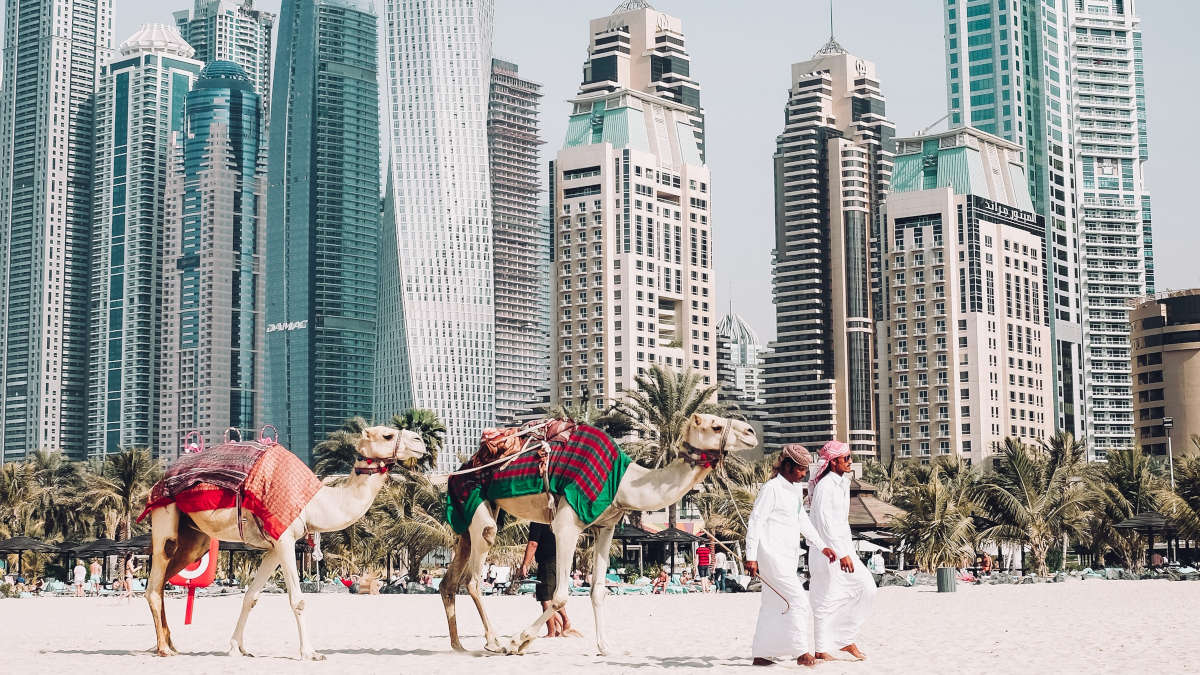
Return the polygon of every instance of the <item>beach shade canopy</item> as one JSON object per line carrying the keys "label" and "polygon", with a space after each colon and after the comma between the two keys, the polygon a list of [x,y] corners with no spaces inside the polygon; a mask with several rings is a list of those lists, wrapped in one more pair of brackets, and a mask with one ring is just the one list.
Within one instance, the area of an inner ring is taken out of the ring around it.
{"label": "beach shade canopy", "polygon": [[86,542],[71,550],[73,554],[86,556],[87,555],[97,555],[114,553],[119,552],[119,542],[111,539],[103,538],[89,542]]}
{"label": "beach shade canopy", "polygon": [[116,542],[113,551],[119,553],[130,553],[139,554],[149,552],[151,544],[151,538],[150,534],[144,534],[127,540]]}
{"label": "beach shade canopy", "polygon": [[18,554],[29,551],[44,553],[58,552],[58,548],[56,545],[44,542],[40,540],[25,536],[19,536],[8,539],[0,540],[0,554]]}
{"label": "beach shade canopy", "polygon": [[703,541],[703,539],[680,529],[676,527],[669,527],[647,537],[648,541],[668,543],[685,544],[689,544]]}
{"label": "beach shade canopy", "polygon": [[1130,529],[1140,532],[1154,533],[1172,529],[1171,523],[1163,515],[1153,511],[1148,511],[1136,515],[1120,523],[1113,526],[1117,528]]}
{"label": "beach shade canopy", "polygon": [[849,518],[851,529],[855,531],[888,529],[891,521],[907,512],[902,509],[885,502],[876,497],[877,487],[856,479],[851,480]]}
{"label": "beach shade canopy", "polygon": [[656,536],[652,533],[639,527],[621,523],[614,529],[614,539],[625,541],[641,541],[650,539]]}
{"label": "beach shade canopy", "polygon": [[891,552],[890,548],[882,546],[866,540],[860,539],[855,541],[855,547],[857,552]]}

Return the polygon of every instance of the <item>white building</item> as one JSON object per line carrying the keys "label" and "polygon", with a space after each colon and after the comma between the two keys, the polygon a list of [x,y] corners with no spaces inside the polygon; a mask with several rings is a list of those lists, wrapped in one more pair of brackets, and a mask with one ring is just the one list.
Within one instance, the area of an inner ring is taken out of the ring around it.
{"label": "white building", "polygon": [[113,0],[29,0],[7,3],[0,98],[0,437],[0,462],[40,449],[60,450],[79,460],[85,456],[88,412],[88,308],[92,201],[94,102],[100,68],[111,60]]}
{"label": "white building", "polygon": [[1010,436],[1028,443],[1050,436],[1055,428],[1051,387],[1052,372],[1050,318],[1046,312],[1044,219],[1033,213],[1019,146],[972,128],[957,128],[937,134],[899,139],[887,208],[884,284],[887,312],[878,322],[881,449],[884,458],[921,459],[956,454],[978,466],[994,453],[997,445]]}
{"label": "white building", "polygon": [[[551,202],[553,218],[553,291],[552,398],[555,403],[600,409],[636,387],[635,377],[654,366],[697,371],[706,385],[716,382],[716,345],[709,172],[701,156],[698,89],[694,89],[680,20],[652,9],[643,2],[627,2],[614,15],[591,21],[589,55],[579,96],[572,100],[567,137],[551,169]],[[677,81],[686,94],[676,97],[667,81]]]}
{"label": "white building", "polygon": [[102,68],[96,103],[95,170],[91,273],[88,454],[95,455],[133,447],[153,447],[157,444],[163,260],[163,235],[166,225],[166,169],[171,134],[184,132],[184,99],[203,66],[174,26],[146,24],[120,46],[119,56]]}
{"label": "white building", "polygon": [[[193,11],[182,10],[172,13],[182,37],[195,49],[195,58],[205,63],[218,60],[231,61],[240,65],[253,83],[255,92],[260,96],[265,112],[269,109],[271,93],[272,59],[273,54],[272,35],[276,15],[254,8],[254,0],[195,0]],[[262,119],[270,120],[269,114]]]}
{"label": "white building", "polygon": [[383,247],[381,251],[379,335],[374,417],[385,421],[411,407],[432,409],[447,427],[446,441],[437,468],[447,471],[477,448],[480,432],[495,422],[495,341],[493,281],[492,196],[489,168],[487,121],[491,65],[493,4],[491,0],[387,0],[385,45],[390,109],[390,174],[385,202]]}

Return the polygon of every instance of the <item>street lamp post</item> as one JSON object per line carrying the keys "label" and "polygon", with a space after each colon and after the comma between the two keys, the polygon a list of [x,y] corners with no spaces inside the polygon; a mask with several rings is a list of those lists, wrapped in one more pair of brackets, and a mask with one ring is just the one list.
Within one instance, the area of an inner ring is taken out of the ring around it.
{"label": "street lamp post", "polygon": [[1171,434],[1171,430],[1173,426],[1173,417],[1164,417],[1162,423],[1163,427],[1166,432],[1170,478],[1172,491],[1175,491],[1175,481],[1173,467],[1173,458]]}

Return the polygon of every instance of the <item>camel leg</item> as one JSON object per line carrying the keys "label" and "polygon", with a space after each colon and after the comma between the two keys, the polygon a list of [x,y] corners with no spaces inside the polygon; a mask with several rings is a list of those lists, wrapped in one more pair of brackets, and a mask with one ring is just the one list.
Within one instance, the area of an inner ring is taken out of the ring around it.
{"label": "camel leg", "polygon": [[[180,514],[177,541],[174,554],[170,559],[166,568],[165,577],[169,579],[189,565],[197,561],[209,550],[210,536],[196,528],[190,519],[186,514]],[[168,647],[177,654],[179,650],[174,646],[165,611],[165,605],[159,597],[162,605],[162,623]]]}
{"label": "camel leg", "polygon": [[152,562],[144,595],[151,612],[156,634],[156,646],[154,650],[159,656],[168,656],[172,654],[165,621],[165,609],[163,599],[163,590],[167,576],[167,567],[176,549],[179,521],[179,512],[173,503],[151,512],[152,536]]}
{"label": "camel leg", "polygon": [[250,612],[257,603],[258,595],[279,565],[275,551],[268,551],[264,556],[249,585],[246,590],[240,614],[233,634],[230,641],[229,656],[254,656],[244,648],[244,629]]}
{"label": "camel leg", "polygon": [[459,535],[456,550],[439,587],[439,592],[442,599],[447,619],[449,635],[452,649],[456,651],[465,651],[460,641],[457,628],[456,605],[456,594],[462,580],[472,548],[470,532]]}
{"label": "camel leg", "polygon": [[476,522],[471,529],[472,545],[466,569],[470,576],[467,581],[467,590],[474,603],[483,625],[485,638],[485,649],[498,652],[500,648],[491,625],[484,608],[479,588],[485,562],[487,556],[495,542],[497,527],[496,521],[489,511],[487,519],[482,522],[482,527],[475,527]]}
{"label": "camel leg", "polygon": [[611,526],[597,530],[596,537],[595,556],[593,562],[593,568],[591,598],[595,622],[596,638],[598,653],[602,656],[608,654],[608,647],[604,637],[603,626],[604,603],[608,593],[606,585],[606,577],[609,560],[609,552],[614,534],[615,528]]}
{"label": "camel leg", "polygon": [[285,532],[276,543],[275,550],[280,563],[287,589],[290,603],[296,619],[300,642],[301,660],[324,660],[325,656],[314,651],[308,639],[303,613],[305,608],[305,601],[302,595],[295,555],[295,537],[289,532]]}
{"label": "camel leg", "polygon": [[570,572],[582,525],[575,516],[574,512],[560,503],[558,514],[551,526],[555,534],[556,550],[556,588],[549,608],[540,615],[537,620],[517,636],[512,638],[503,651],[507,654],[521,654],[537,637],[541,629],[550,618],[565,607],[569,594]]}

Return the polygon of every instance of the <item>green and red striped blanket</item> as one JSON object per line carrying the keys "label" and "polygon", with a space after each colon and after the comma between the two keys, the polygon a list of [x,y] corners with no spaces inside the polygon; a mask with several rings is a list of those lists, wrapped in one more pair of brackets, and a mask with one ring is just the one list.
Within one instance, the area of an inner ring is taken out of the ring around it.
{"label": "green and red striped blanket", "polygon": [[[563,433],[547,433],[547,442],[550,447],[545,468],[548,478],[542,476],[542,458],[539,452],[528,451],[510,462],[472,473],[456,475],[449,477],[446,500],[447,521],[458,534],[468,531],[471,518],[482,502],[546,492],[547,482],[551,493],[563,496],[584,524],[592,523],[612,504],[621,480],[631,460],[607,434],[597,428],[582,424],[574,424]],[[468,468],[481,465],[472,459],[462,466]]]}

